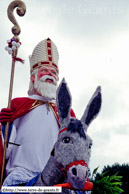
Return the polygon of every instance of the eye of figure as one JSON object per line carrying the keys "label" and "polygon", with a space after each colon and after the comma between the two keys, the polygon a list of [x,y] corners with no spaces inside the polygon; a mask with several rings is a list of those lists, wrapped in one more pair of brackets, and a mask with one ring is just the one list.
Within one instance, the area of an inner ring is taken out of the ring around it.
{"label": "eye of figure", "polygon": [[72,139],[69,137],[64,137],[62,141],[64,143],[73,143]]}
{"label": "eye of figure", "polygon": [[44,68],[43,67],[42,72],[47,72],[47,70],[48,69]]}
{"label": "eye of figure", "polygon": [[54,71],[52,71],[52,74],[56,75],[56,72]]}

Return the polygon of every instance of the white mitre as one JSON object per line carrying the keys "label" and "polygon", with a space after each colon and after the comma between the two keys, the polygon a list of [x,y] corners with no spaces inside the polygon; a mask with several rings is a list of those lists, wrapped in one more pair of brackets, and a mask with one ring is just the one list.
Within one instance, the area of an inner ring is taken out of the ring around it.
{"label": "white mitre", "polygon": [[44,66],[48,65],[54,67],[57,71],[58,72],[59,72],[58,67],[59,54],[56,46],[53,41],[50,40],[50,38],[43,40],[37,44],[33,51],[31,56],[29,56],[30,62],[30,71],[31,73],[37,68],[41,68],[39,67],[46,65]]}

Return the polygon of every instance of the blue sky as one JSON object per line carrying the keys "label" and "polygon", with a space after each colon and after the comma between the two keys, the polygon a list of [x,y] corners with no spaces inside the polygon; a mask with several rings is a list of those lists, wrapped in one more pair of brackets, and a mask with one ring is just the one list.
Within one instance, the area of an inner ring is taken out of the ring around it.
{"label": "blue sky", "polygon": [[[29,61],[28,57],[32,52],[37,43],[43,39],[49,37],[54,41],[58,48],[60,57],[59,65],[60,73],[60,81],[64,76],[68,83],[73,99],[73,108],[78,118],[80,118],[90,98],[98,85],[101,85],[102,89],[103,102],[101,111],[99,115],[89,128],[88,133],[92,138],[94,143],[93,145],[90,166],[92,170],[98,166],[102,169],[104,165],[111,164],[118,162],[121,164],[129,162],[129,123],[128,119],[129,111],[129,56],[129,2],[126,0],[75,0],[30,0],[24,0],[27,8],[26,16],[22,17],[16,17],[21,27],[21,31],[20,38],[22,45],[18,52],[18,56],[26,60],[24,65],[17,63],[16,66],[14,82],[13,97],[27,96],[27,92],[29,83]],[[1,26],[0,37],[1,37],[0,44],[1,69],[0,84],[1,95],[0,96],[0,108],[7,106],[9,85],[11,66],[11,58],[3,48],[7,45],[5,41],[12,37],[11,29],[12,23],[8,20],[6,12],[8,6],[11,0],[1,0],[0,13],[1,20],[0,22]]]}

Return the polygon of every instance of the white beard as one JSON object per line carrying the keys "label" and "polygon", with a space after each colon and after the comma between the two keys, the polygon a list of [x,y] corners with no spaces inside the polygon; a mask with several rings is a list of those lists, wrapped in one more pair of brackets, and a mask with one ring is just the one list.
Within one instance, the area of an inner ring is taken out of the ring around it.
{"label": "white beard", "polygon": [[[36,89],[39,94],[44,97],[51,99],[55,99],[56,97],[57,81],[52,77],[47,75],[40,78],[40,80],[37,79],[37,75],[36,73],[35,78],[34,84],[33,87],[31,82],[30,85],[31,85],[29,90],[28,93],[30,95],[34,94],[34,89]],[[48,83],[44,81],[48,78],[53,80],[53,83]]]}

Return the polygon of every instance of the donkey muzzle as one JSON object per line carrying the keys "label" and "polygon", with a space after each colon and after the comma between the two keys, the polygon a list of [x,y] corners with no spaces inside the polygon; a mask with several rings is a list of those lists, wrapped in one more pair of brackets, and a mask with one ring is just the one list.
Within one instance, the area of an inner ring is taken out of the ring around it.
{"label": "donkey muzzle", "polygon": [[83,188],[88,177],[88,167],[85,165],[77,164],[79,165],[73,165],[68,169],[67,174],[67,180],[72,186],[74,188],[78,190],[84,189]]}

